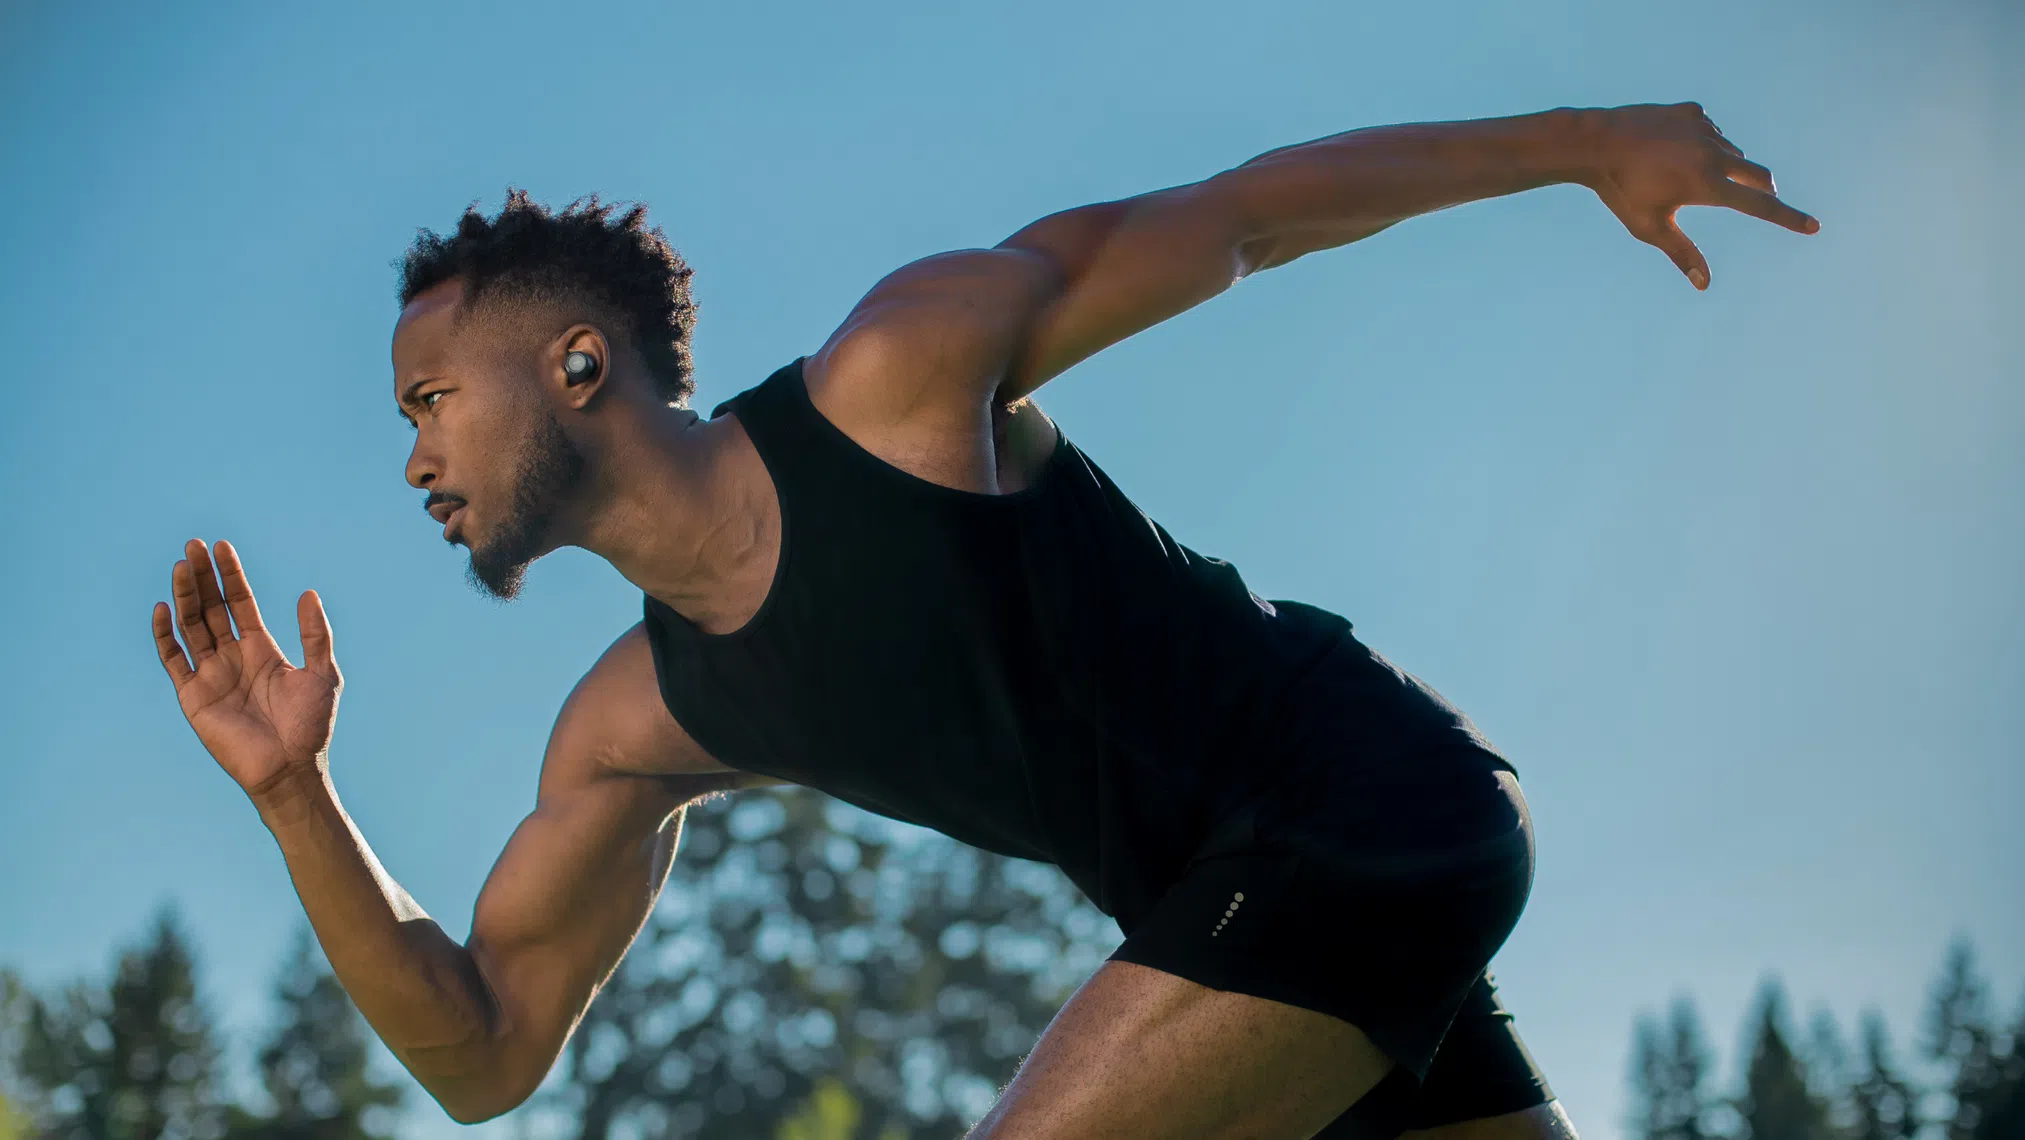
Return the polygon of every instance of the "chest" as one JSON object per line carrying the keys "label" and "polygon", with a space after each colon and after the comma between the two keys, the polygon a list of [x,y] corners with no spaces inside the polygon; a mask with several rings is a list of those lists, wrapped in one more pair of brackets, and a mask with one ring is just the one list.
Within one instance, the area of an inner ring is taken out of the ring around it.
{"label": "chest", "polygon": [[[896,473],[937,487],[977,495],[1012,496],[1035,486],[1061,438],[1057,426],[1029,400],[1013,408],[996,408],[973,424],[916,422],[876,432],[853,432],[851,441],[873,460],[892,468]],[[688,616],[714,635],[741,628],[762,608],[779,572],[782,544],[782,514],[778,487],[755,449],[740,466],[751,536],[748,552],[735,572],[726,575],[708,604],[697,605]]]}

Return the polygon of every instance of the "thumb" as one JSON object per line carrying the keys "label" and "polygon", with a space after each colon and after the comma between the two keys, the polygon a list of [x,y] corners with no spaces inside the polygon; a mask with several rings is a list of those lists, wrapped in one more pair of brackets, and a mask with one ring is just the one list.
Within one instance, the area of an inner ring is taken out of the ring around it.
{"label": "thumb", "polygon": [[319,597],[314,590],[307,590],[298,600],[298,622],[304,657],[304,667],[334,681],[339,677],[334,658],[332,632],[330,624]]}
{"label": "thumb", "polygon": [[1652,228],[1653,232],[1644,239],[1667,254],[1670,258],[1698,290],[1706,290],[1710,276],[1706,261],[1697,247],[1678,226],[1671,211],[1658,217]]}

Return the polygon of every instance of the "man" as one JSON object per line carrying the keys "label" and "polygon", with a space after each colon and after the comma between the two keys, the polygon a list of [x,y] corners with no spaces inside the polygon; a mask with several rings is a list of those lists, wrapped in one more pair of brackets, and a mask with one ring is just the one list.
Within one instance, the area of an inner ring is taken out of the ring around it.
{"label": "man", "polygon": [[1708,287],[1707,263],[1672,220],[1683,204],[1726,206],[1804,234],[1818,231],[1692,102],[1371,128],[1273,151],[1200,182],[1046,216],[994,247],[925,257],[878,282],[827,341],[704,419],[691,412],[689,270],[636,208],[619,216],[592,200],[555,215],[516,193],[492,220],[468,211],[451,237],[425,233],[407,255],[393,350],[397,403],[418,432],[406,473],[483,590],[510,599],[530,561],[567,544],[597,552],[643,591],[644,620],[619,637],[565,700],[544,757],[537,801],[484,884],[466,945],[452,942],[380,867],[331,788],[327,751],[341,684],[328,623],[313,590],[297,602],[305,665],[289,666],[262,622],[236,550],[192,539],[152,620],[159,653],[193,729],[270,826],[335,972],[387,1045],[456,1120],[502,1114],[529,1096],[649,914],[673,857],[685,804],[717,791],[793,781],[1002,853],[1056,862],[1128,935],[1116,954],[1067,1001],[973,1137],[982,1140],[1087,1138],[1572,1137],[1573,1130],[1501,1009],[1484,968],[1515,923],[1532,881],[1532,833],[1512,767],[1460,711],[1352,636],[1349,621],[1309,605],[1256,598],[1229,565],[1184,548],[1137,509],[1028,397],[1074,363],[1267,269],[1438,209],[1558,182],[1589,186],[1635,237],[1663,249],[1698,290]]}

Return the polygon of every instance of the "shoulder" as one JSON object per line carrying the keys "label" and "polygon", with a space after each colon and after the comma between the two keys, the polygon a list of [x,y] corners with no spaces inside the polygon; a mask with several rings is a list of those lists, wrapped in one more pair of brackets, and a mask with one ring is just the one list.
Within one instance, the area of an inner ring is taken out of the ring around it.
{"label": "shoulder", "polygon": [[542,777],[543,790],[612,778],[649,777],[674,781],[684,786],[696,784],[704,791],[777,782],[739,772],[722,764],[698,745],[671,715],[662,699],[650,643],[643,623],[636,623],[613,642],[572,689],[558,714],[544,758]]}
{"label": "shoulder", "polygon": [[1062,271],[1053,259],[1026,249],[998,248],[949,251],[914,261],[889,274],[868,291],[803,368],[811,398],[854,419],[893,420],[946,408],[973,415],[995,391],[1034,317],[1058,288]]}

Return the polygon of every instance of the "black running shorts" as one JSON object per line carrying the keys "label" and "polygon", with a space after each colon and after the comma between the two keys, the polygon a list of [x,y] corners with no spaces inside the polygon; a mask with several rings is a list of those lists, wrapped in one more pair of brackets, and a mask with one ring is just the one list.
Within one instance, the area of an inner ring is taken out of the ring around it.
{"label": "black running shorts", "polygon": [[1219,990],[1243,993],[1326,1013],[1355,1025],[1398,1064],[1389,1077],[1323,1133],[1326,1140],[1376,1140],[1401,1131],[1508,1113],[1544,1103],[1553,1096],[1497,999],[1486,966],[1515,925],[1531,887],[1534,854],[1531,822],[1512,768],[1453,705],[1346,633],[1331,658],[1298,686],[1276,745],[1275,777],[1232,813],[1111,957],[1168,972]]}

